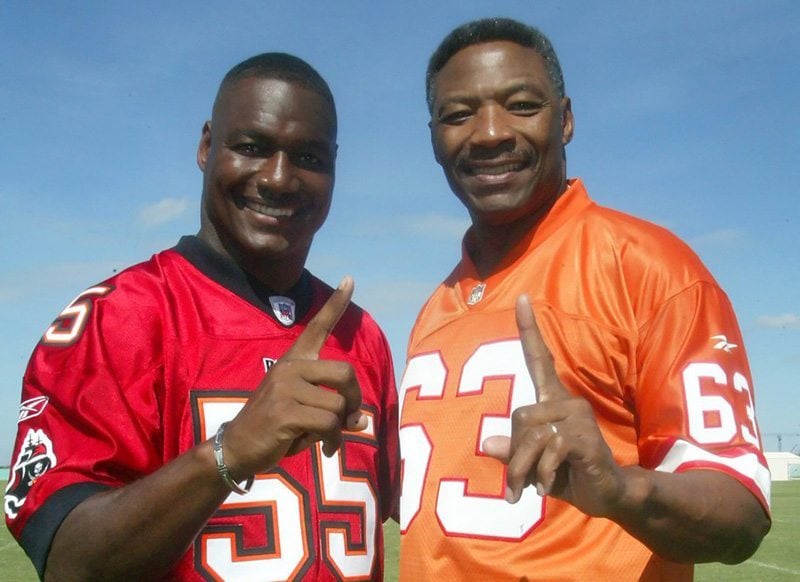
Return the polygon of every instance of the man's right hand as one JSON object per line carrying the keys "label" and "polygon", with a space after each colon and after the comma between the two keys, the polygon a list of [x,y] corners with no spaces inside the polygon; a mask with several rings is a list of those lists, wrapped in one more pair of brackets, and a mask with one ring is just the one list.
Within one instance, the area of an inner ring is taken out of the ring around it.
{"label": "man's right hand", "polygon": [[557,373],[553,356],[544,340],[527,296],[523,295],[517,299],[516,316],[523,353],[537,396],[536,404],[517,408],[512,415],[512,429],[510,437],[496,435],[487,438],[483,443],[483,451],[507,465],[507,499],[514,504],[521,498],[523,488],[530,484],[535,484],[540,495],[550,495],[569,502],[587,515],[599,517],[610,517],[617,508],[625,488],[625,473],[615,460],[598,426],[592,407],[585,398],[571,394],[562,383]]}
{"label": "man's right hand", "polygon": [[323,441],[323,451],[330,456],[340,447],[342,429],[359,431],[366,428],[366,420],[359,411],[361,403],[361,390],[352,367],[348,362],[319,359],[319,353],[326,340],[349,305],[354,286],[351,277],[346,277],[287,352],[275,363],[239,413],[226,427],[223,444],[226,464],[235,479],[241,480],[273,468],[284,457],[301,451],[317,441]]}

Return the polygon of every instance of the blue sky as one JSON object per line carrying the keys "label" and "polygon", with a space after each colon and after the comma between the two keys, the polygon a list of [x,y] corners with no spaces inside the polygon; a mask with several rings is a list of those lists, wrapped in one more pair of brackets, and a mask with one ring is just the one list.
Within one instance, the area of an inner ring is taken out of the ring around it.
{"label": "blue sky", "polygon": [[457,261],[468,216],[454,198],[431,155],[422,77],[429,54],[450,28],[479,16],[511,16],[540,27],[551,37],[560,57],[577,122],[575,136],[567,151],[569,175],[582,177],[596,201],[665,225],[693,246],[727,291],[737,311],[753,370],[759,423],[768,450],[777,450],[776,433],[783,433],[783,451],[800,444],[800,366],[800,209],[795,184],[800,183],[800,4],[794,1],[560,2],[442,0],[438,2],[296,1],[203,3],[191,2],[34,2],[15,0],[0,4],[0,198],[4,208],[0,233],[0,321],[4,338],[0,354],[0,465],[10,458],[22,375],[30,352],[55,315],[83,289],[197,231],[201,177],[194,160],[197,141],[219,80],[232,65],[258,52],[278,50],[294,53],[310,61],[330,81],[340,115],[339,154],[333,209],[312,250],[309,267],[333,284],[349,272],[356,280],[356,301],[371,311],[387,333],[401,374],[407,336],[419,306]]}

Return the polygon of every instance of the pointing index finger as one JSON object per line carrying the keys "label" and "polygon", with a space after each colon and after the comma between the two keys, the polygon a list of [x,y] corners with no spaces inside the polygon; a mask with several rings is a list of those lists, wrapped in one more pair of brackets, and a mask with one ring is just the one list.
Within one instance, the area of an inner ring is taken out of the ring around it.
{"label": "pointing index finger", "polygon": [[[350,276],[345,276],[337,288],[307,325],[305,329],[281,359],[292,360],[319,360],[319,354],[325,342],[348,307],[353,294],[354,282]],[[345,423],[349,430],[363,430],[367,425],[359,410],[361,405],[361,390],[357,379],[351,367],[348,372],[336,372],[329,368],[319,370],[321,376],[317,376],[309,370],[306,370],[306,380],[318,385],[324,385],[340,393],[346,399]]]}
{"label": "pointing index finger", "polygon": [[557,375],[552,354],[545,343],[538,326],[528,296],[524,294],[518,297],[516,304],[516,319],[525,360],[537,394],[537,402],[568,399],[570,395],[563,386]]}
{"label": "pointing index finger", "polygon": [[345,275],[338,287],[315,316],[310,321],[305,329],[285,355],[286,359],[318,359],[320,351],[326,340],[346,310],[351,300],[354,288],[353,278]]}

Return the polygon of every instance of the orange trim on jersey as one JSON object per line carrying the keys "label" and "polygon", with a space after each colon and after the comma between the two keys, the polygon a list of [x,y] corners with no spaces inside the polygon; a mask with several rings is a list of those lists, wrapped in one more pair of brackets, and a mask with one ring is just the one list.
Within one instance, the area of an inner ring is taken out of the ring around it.
{"label": "orange trim on jersey", "polygon": [[244,405],[250,397],[242,396],[227,396],[211,395],[207,396],[201,395],[196,396],[197,407],[200,412],[199,417],[199,421],[200,439],[204,441],[204,435],[209,435],[205,437],[209,439],[212,435],[207,426],[207,415],[203,413],[204,408],[210,404],[240,404]]}
{"label": "orange trim on jersey", "polygon": [[360,412],[367,418],[367,426],[364,430],[360,431],[342,430],[343,435],[351,435],[355,437],[360,437],[366,440],[377,441],[377,438],[375,426],[375,414],[371,411],[364,408],[360,408]]}
{"label": "orange trim on jersey", "polygon": [[[269,512],[273,517],[273,532],[274,551],[270,553],[237,554],[237,535],[232,532],[204,532],[200,535],[203,540],[212,539],[228,540],[231,550],[231,563],[277,559],[281,558],[281,546],[280,523],[278,516],[277,500],[244,501],[226,501],[225,509],[257,508],[265,513]],[[302,539],[303,555],[297,560],[297,565],[287,579],[293,579],[307,564],[310,554],[307,538],[308,533],[304,519],[299,519],[301,541]],[[296,490],[293,484],[278,473],[271,473],[267,475],[255,475],[256,481],[276,479],[285,485],[296,499],[299,506],[298,513],[302,516],[306,511],[302,494]],[[205,544],[201,543],[201,562],[205,571],[212,575],[216,581],[225,579],[218,577],[213,567],[208,563]]]}

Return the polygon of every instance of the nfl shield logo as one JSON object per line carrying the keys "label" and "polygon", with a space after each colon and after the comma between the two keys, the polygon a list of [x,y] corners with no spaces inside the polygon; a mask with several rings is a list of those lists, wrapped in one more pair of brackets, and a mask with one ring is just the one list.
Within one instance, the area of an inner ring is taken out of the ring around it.
{"label": "nfl shield logo", "polygon": [[279,322],[286,326],[292,325],[295,321],[295,302],[289,298],[281,296],[270,296],[269,300],[275,316]]}
{"label": "nfl shield logo", "polygon": [[472,289],[469,297],[466,303],[471,306],[476,304],[482,300],[486,286],[485,283],[479,283]]}

